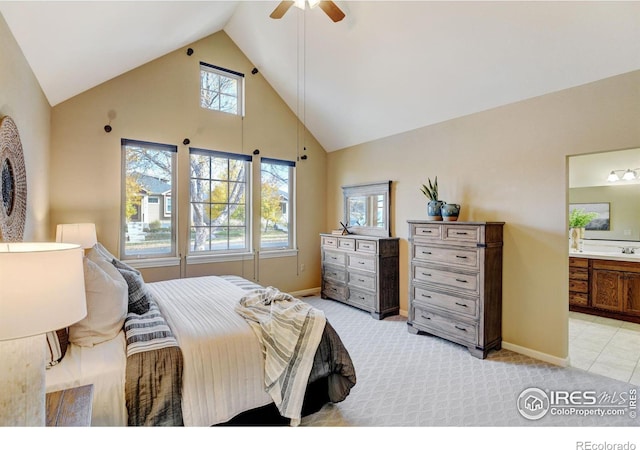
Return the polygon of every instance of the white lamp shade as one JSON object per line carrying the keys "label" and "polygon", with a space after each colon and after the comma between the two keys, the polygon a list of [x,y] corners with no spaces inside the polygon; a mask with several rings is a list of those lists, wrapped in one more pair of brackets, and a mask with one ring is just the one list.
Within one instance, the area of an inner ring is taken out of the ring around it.
{"label": "white lamp shade", "polygon": [[63,328],[78,321],[86,316],[86,304],[83,267],[83,251],[78,245],[61,243],[0,243],[0,340],[8,340],[32,336]]}
{"label": "white lamp shade", "polygon": [[93,247],[97,242],[97,238],[95,224],[91,223],[78,223],[76,224],[58,224],[56,231],[56,242],[71,243],[80,245],[82,248],[87,249]]}

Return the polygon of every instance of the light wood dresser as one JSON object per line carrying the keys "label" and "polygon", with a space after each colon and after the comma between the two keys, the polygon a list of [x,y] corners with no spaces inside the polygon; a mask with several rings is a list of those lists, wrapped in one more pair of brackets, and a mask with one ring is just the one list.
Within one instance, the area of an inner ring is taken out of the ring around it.
{"label": "light wood dresser", "polygon": [[467,346],[473,356],[484,359],[490,349],[501,349],[503,222],[453,222],[409,220],[409,247],[410,257],[408,330],[413,333],[424,332]]}
{"label": "light wood dresser", "polygon": [[322,279],[321,298],[336,300],[369,312],[374,318],[379,319],[399,313],[399,238],[362,235],[343,235],[321,234]]}

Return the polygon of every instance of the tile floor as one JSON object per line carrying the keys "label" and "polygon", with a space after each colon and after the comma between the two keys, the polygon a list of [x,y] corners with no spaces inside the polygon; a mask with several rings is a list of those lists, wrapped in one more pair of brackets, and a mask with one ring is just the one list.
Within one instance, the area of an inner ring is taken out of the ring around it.
{"label": "tile floor", "polygon": [[569,312],[569,357],[571,366],[606,376],[612,378],[640,385],[640,324],[633,323],[573,312]]}

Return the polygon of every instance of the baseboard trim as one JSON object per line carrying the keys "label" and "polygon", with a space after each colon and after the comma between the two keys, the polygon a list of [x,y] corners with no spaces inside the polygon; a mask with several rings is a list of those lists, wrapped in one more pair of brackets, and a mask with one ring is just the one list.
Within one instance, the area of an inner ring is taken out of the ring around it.
{"label": "baseboard trim", "polygon": [[317,288],[313,288],[299,291],[291,292],[290,293],[291,296],[298,297],[313,296],[320,295],[320,287],[315,287]]}
{"label": "baseboard trim", "polygon": [[549,363],[555,365],[563,367],[569,367],[569,358],[561,358],[541,352],[531,349],[507,342],[503,341],[502,344],[502,348]]}

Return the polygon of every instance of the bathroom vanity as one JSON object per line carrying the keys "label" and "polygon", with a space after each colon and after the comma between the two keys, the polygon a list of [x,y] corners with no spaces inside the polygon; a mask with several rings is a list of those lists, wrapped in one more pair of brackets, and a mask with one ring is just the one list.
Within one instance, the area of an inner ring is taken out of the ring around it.
{"label": "bathroom vanity", "polygon": [[611,252],[584,252],[582,253],[571,253],[569,257],[569,308],[573,311],[617,319],[631,322],[640,323],[640,254],[627,254]]}

